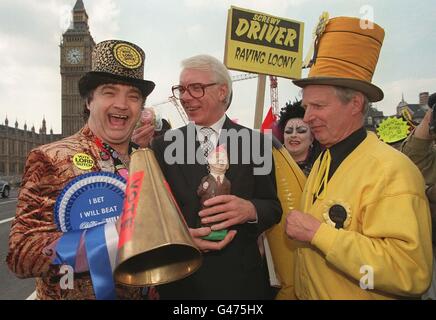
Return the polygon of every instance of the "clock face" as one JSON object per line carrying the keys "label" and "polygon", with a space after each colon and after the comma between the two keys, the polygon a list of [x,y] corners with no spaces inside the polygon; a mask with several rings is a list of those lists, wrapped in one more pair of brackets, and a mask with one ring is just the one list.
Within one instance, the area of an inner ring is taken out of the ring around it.
{"label": "clock face", "polygon": [[66,54],[66,59],[68,63],[73,64],[77,64],[81,62],[83,58],[83,56],[82,51],[78,48],[71,48],[73,49],[69,49]]}

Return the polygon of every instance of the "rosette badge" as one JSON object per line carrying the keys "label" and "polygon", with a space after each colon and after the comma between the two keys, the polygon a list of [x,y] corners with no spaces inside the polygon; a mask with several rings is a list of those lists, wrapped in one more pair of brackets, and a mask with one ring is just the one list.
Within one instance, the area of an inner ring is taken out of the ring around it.
{"label": "rosette badge", "polygon": [[63,190],[57,199],[54,212],[57,225],[62,232],[68,232],[86,229],[109,222],[116,221],[122,210],[126,185],[126,179],[112,173],[104,172],[91,172],[79,176],[72,180]]}
{"label": "rosette badge", "polygon": [[[54,212],[57,226],[64,233],[57,243],[56,250],[57,258],[54,264],[65,264],[75,266],[78,245],[83,236],[85,247],[86,255],[94,291],[97,299],[116,299],[115,287],[112,275],[113,269],[108,246],[106,239],[111,226],[110,222],[116,222],[122,211],[126,186],[126,179],[112,173],[104,172],[92,172],[78,176],[67,184],[57,199]],[[86,232],[80,232],[86,228]]]}

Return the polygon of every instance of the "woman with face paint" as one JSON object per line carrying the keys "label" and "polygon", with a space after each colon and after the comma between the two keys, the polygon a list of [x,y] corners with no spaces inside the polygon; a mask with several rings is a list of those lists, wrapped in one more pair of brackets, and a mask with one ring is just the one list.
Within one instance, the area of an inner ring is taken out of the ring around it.
{"label": "woman with face paint", "polygon": [[308,124],[303,121],[305,111],[301,104],[301,100],[293,102],[287,102],[285,107],[281,109],[278,125],[283,135],[284,146],[302,170],[306,176],[308,176],[313,165],[321,150],[319,143],[315,140]]}

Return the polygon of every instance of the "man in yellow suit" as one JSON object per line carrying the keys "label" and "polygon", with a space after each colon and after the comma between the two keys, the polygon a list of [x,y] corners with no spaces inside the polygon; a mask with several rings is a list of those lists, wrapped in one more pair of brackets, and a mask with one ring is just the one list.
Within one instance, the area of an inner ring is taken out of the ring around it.
{"label": "man in yellow suit", "polygon": [[301,242],[296,255],[295,278],[295,290],[298,299],[392,299],[404,297],[418,297],[429,287],[432,265],[431,229],[429,209],[424,190],[424,181],[419,171],[408,158],[393,148],[378,140],[375,134],[366,131],[363,124],[369,103],[383,100],[383,91],[370,82],[377,62],[384,36],[384,30],[376,24],[350,17],[341,17],[328,20],[326,25],[319,25],[311,70],[307,78],[293,81],[296,85],[303,88],[303,105],[306,109],[304,121],[308,123],[317,140],[326,148],[315,163],[309,176],[302,197],[302,211],[292,210],[287,217],[286,233],[292,238]]}

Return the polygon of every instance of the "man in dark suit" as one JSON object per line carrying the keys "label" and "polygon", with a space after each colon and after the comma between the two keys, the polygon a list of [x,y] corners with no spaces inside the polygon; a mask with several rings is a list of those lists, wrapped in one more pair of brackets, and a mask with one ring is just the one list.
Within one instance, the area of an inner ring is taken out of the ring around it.
{"label": "man in dark suit", "polygon": [[[199,55],[183,61],[179,84],[172,88],[174,96],[179,99],[192,123],[179,129],[170,131],[165,136],[153,140],[152,148],[184,216],[195,243],[202,250],[204,259],[203,264],[197,272],[185,279],[158,287],[161,298],[166,299],[265,299],[272,298],[267,275],[266,265],[260,254],[257,243],[258,235],[280,221],[281,209],[276,192],[276,185],[270,145],[263,135],[232,122],[225,114],[230,102],[232,83],[227,69],[221,62],[211,56]],[[231,194],[217,196],[204,202],[206,208],[202,209],[197,190],[202,178],[208,174],[207,154],[219,144],[225,144],[230,164],[225,176],[231,182]],[[222,241],[212,241],[201,239],[213,230],[230,230]],[[199,223],[213,226],[198,228]],[[259,159],[263,159],[263,163],[259,163]]]}

